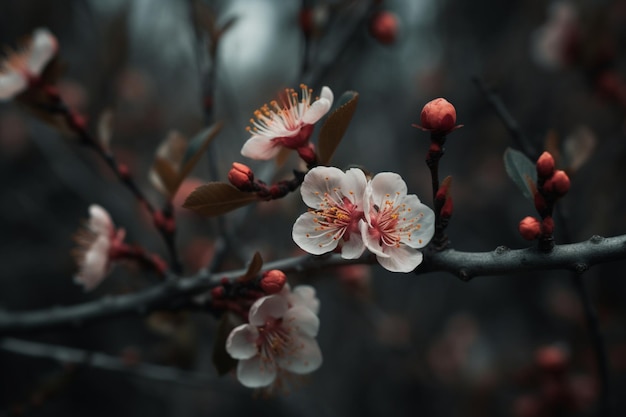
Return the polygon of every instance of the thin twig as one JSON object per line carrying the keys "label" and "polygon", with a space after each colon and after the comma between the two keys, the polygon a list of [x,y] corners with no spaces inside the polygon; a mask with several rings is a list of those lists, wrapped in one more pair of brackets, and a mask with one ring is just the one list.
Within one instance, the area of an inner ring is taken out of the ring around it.
{"label": "thin twig", "polygon": [[[0,311],[0,334],[7,335],[62,326],[78,326],[88,322],[124,315],[142,315],[154,310],[165,309],[175,310],[188,307],[192,296],[205,293],[225,279],[233,280],[243,275],[246,271],[242,269],[212,274],[204,271],[195,276],[178,279],[171,279],[136,293],[108,297],[78,305],[41,310],[20,312]],[[490,252],[461,252],[450,249],[439,252],[434,251],[426,253],[424,261],[414,273],[421,274],[438,271],[446,271],[464,280],[468,280],[480,276],[509,274],[517,272],[560,269],[576,271],[581,273],[596,264],[626,259],[626,235],[607,238],[595,236],[586,241],[567,245],[557,245],[550,254],[543,253],[534,248],[512,250],[502,247]],[[343,265],[356,264],[372,264],[376,262],[372,254],[367,254],[358,259],[346,260],[335,254],[328,256],[312,256],[308,255],[266,263],[262,270],[279,269],[287,273],[294,272],[306,273]],[[210,295],[206,297],[210,303]]]}

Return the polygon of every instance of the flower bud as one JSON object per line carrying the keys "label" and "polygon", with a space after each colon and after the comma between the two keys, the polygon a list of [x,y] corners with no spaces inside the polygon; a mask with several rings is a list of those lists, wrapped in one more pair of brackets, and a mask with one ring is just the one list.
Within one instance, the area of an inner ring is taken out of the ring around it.
{"label": "flower bud", "polygon": [[435,132],[446,133],[450,131],[455,127],[456,119],[456,111],[453,105],[443,98],[438,98],[431,101],[424,106],[421,113],[421,128]]}
{"label": "flower bud", "polygon": [[[541,214],[544,213],[547,209],[547,205],[545,199],[541,193],[539,192],[535,192],[534,198],[534,202],[536,210]],[[545,186],[544,184],[544,188],[545,190]]]}
{"label": "flower bud", "polygon": [[544,235],[552,235],[554,231],[554,221],[552,217],[548,216],[543,219],[543,220],[541,224],[541,233]]}
{"label": "flower bud", "polygon": [[386,45],[393,44],[397,38],[398,22],[396,15],[388,11],[379,11],[373,15],[369,26],[370,34],[379,42]]}
{"label": "flower bud", "polygon": [[315,151],[314,146],[311,142],[306,146],[304,146],[297,149],[298,154],[303,161],[310,165],[315,165],[317,161],[317,157]]}
{"label": "flower bud", "polygon": [[537,173],[540,178],[546,179],[550,178],[554,174],[555,166],[555,162],[553,156],[548,152],[543,152],[537,161],[536,166]]}
{"label": "flower bud", "polygon": [[281,291],[284,286],[286,282],[286,275],[282,271],[278,270],[271,270],[264,273],[261,279],[260,284],[262,290],[267,294],[275,294]]}
{"label": "flower bud", "polygon": [[521,236],[525,239],[530,241],[535,239],[539,237],[541,233],[541,225],[539,221],[534,217],[528,216],[521,220],[519,224],[519,231]]}
{"label": "flower bud", "polygon": [[549,372],[560,372],[566,370],[568,362],[568,352],[561,346],[553,345],[551,346],[545,346],[537,350],[535,354],[535,359],[538,366],[542,369]]}
{"label": "flower bud", "polygon": [[240,163],[234,162],[231,169],[228,174],[228,179],[234,186],[243,191],[248,191],[252,189],[252,183],[254,180],[254,176],[253,172],[249,167],[245,165]]}
{"label": "flower bud", "polygon": [[570,187],[570,180],[568,176],[565,172],[561,170],[557,170],[554,174],[552,178],[553,186],[553,192],[559,196],[565,195],[569,191]]}
{"label": "flower bud", "polygon": [[451,196],[448,196],[446,199],[444,204],[440,211],[440,217],[444,219],[450,219],[452,215],[453,209],[453,201]]}

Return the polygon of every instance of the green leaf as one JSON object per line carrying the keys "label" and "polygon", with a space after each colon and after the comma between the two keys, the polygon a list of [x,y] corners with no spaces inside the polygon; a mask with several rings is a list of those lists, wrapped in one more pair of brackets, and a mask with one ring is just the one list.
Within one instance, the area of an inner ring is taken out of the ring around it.
{"label": "green leaf", "polygon": [[507,148],[504,154],[504,160],[506,172],[522,192],[525,197],[534,200],[534,190],[537,180],[537,176],[535,164],[527,157],[522,153],[511,148]]}
{"label": "green leaf", "polygon": [[181,163],[180,178],[181,182],[191,172],[210,144],[220,131],[223,125],[224,124],[220,121],[196,134],[190,141]]}
{"label": "green leaf", "polygon": [[224,214],[258,200],[256,194],[241,191],[232,186],[231,184],[218,182],[211,182],[197,188],[188,196],[183,205],[183,207],[202,215],[211,216],[216,216]]}
{"label": "green leaf", "polygon": [[218,373],[218,375],[223,376],[236,367],[237,361],[230,356],[226,350],[226,342],[229,335],[233,329],[242,323],[240,319],[231,312],[225,312],[222,316],[219,322],[213,347],[212,357],[212,361]]}
{"label": "green leaf", "polygon": [[240,277],[240,281],[248,281],[254,279],[258,274],[260,272],[263,265],[263,260],[259,252],[255,252],[254,256],[249,265],[245,274]]}
{"label": "green leaf", "polygon": [[358,93],[353,91],[348,91],[343,94],[338,101],[339,105],[327,118],[320,131],[318,145],[319,161],[320,165],[327,165],[332,157],[336,149],[344,135],[355,112],[358,101]]}

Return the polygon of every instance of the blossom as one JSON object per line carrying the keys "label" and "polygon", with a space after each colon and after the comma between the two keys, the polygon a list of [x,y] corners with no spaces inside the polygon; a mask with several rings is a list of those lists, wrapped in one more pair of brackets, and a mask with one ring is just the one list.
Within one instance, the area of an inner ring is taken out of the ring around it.
{"label": "blossom", "polygon": [[398,174],[387,172],[376,175],[367,186],[364,202],[365,221],[360,226],[364,243],[369,250],[377,255],[378,262],[386,269],[395,272],[409,272],[413,270],[422,262],[423,256],[418,249],[427,245],[434,233],[434,212],[420,201],[416,195],[407,195],[407,187],[404,181]]}
{"label": "blossom", "polygon": [[35,30],[31,39],[19,50],[8,53],[5,59],[0,62],[0,101],[5,101],[10,99],[27,89],[29,85],[35,80],[37,80],[47,64],[56,53],[58,49],[58,43],[56,39],[47,29],[40,28]]}
{"label": "blossom", "polygon": [[92,205],[89,207],[90,217],[85,228],[80,230],[76,235],[75,238],[79,246],[74,252],[79,268],[79,270],[75,277],[74,281],[79,284],[83,284],[85,291],[90,291],[100,284],[110,269],[110,260],[112,252],[123,242],[125,235],[125,229],[116,229],[109,215],[105,209],[97,205]]}
{"label": "blossom", "polygon": [[565,1],[560,1],[551,5],[549,11],[549,19],[545,24],[534,32],[531,45],[532,47],[531,51],[532,57],[537,64],[545,69],[554,70],[564,68],[573,63],[577,56],[579,47],[579,25],[577,12],[572,3]]}
{"label": "blossom", "polygon": [[269,386],[276,380],[279,370],[282,370],[297,374],[307,374],[319,368],[322,362],[321,351],[315,339],[319,328],[319,319],[311,309],[297,303],[291,305],[286,296],[277,294],[259,298],[249,310],[249,323],[238,326],[230,334],[226,343],[226,349],[230,356],[238,360],[237,377],[244,386],[254,388]]}
{"label": "blossom", "polygon": [[313,125],[329,111],[333,102],[333,94],[329,87],[322,87],[321,96],[311,104],[312,90],[305,85],[301,83],[302,94],[300,100],[296,91],[292,89],[286,90],[286,96],[280,105],[278,101],[270,102],[254,112],[256,119],[249,120],[253,126],[246,128],[252,135],[243,146],[241,154],[246,157],[259,160],[267,160],[276,156],[282,147],[296,150],[307,146],[309,138],[313,130]]}
{"label": "blossom", "polygon": [[353,168],[345,172],[333,167],[315,167],[306,174],[301,189],[302,199],[312,209],[298,217],[294,225],[292,235],[296,244],[309,253],[317,255],[329,252],[335,249],[341,241],[342,245],[341,252],[343,258],[350,259],[358,258],[365,249],[358,224],[364,220],[364,205],[363,200],[367,183],[366,175],[359,169]]}
{"label": "blossom", "polygon": [[289,284],[286,282],[280,294],[286,298],[290,307],[297,306],[302,306],[307,308],[317,315],[319,312],[320,302],[316,295],[316,291],[315,288],[309,285],[298,285],[292,290]]}

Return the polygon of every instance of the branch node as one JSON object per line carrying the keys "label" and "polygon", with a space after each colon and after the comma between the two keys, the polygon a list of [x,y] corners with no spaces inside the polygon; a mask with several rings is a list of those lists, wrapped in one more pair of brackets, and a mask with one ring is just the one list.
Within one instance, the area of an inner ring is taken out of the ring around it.
{"label": "branch node", "polygon": [[581,274],[585,272],[589,269],[589,265],[588,265],[585,263],[577,263],[574,265],[574,269],[576,273]]}
{"label": "branch node", "polygon": [[460,269],[458,273],[459,278],[464,281],[466,282],[470,280],[472,278],[466,269]]}
{"label": "branch node", "polygon": [[594,244],[598,244],[602,242],[604,239],[604,237],[597,235],[593,235],[589,240],[590,242]]}
{"label": "branch node", "polygon": [[496,255],[502,255],[510,251],[510,248],[509,248],[505,246],[498,246],[494,251]]}

